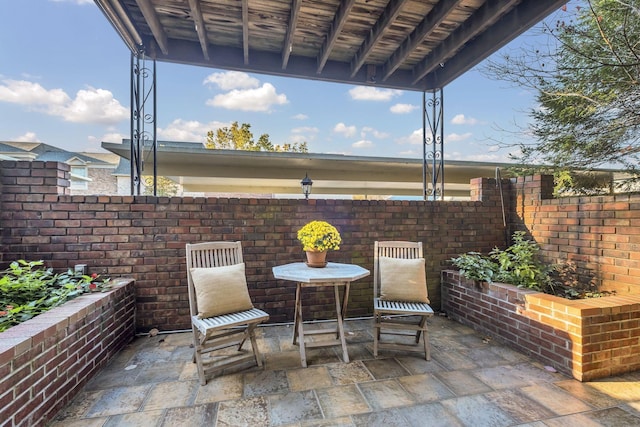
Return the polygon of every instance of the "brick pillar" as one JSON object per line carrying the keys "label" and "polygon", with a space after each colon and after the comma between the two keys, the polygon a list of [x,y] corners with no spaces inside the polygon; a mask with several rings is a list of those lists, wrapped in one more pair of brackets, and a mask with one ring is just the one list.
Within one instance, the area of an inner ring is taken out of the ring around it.
{"label": "brick pillar", "polygon": [[533,176],[518,177],[512,179],[512,203],[510,211],[513,213],[512,218],[511,229],[531,232],[534,217],[543,200],[547,200],[554,199],[554,180],[552,175],[535,175]]}
{"label": "brick pillar", "polygon": [[[493,178],[475,178],[470,181],[470,196],[472,201],[493,202],[497,204],[501,204],[501,199],[500,188],[497,184],[497,180]],[[506,204],[509,197],[511,181],[507,179],[502,179],[501,181],[505,202]]]}
{"label": "brick pillar", "polygon": [[0,193],[2,202],[17,201],[17,195],[44,195],[48,194],[65,195],[70,194],[70,166],[64,163],[54,162],[30,161],[2,161],[0,164]]}
{"label": "brick pillar", "polygon": [[4,263],[5,243],[6,232],[5,227],[5,222],[13,219],[14,215],[22,210],[22,202],[43,202],[52,195],[57,199],[58,195],[70,194],[70,167],[66,163],[34,161],[0,161],[0,263]]}

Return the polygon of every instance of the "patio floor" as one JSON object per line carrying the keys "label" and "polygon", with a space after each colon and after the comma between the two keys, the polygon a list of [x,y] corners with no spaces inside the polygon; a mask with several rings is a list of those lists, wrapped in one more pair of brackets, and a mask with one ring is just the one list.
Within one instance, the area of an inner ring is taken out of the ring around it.
{"label": "patio floor", "polygon": [[[582,383],[548,370],[530,358],[497,343],[454,321],[438,316],[430,319],[431,362],[408,354],[381,352],[377,360],[372,357],[372,320],[350,320],[345,323],[351,363],[343,363],[338,355],[340,347],[307,349],[308,368],[301,368],[298,348],[291,343],[292,327],[288,325],[260,327],[257,340],[265,358],[265,369],[254,368],[212,379],[204,386],[200,386],[192,354],[190,333],[165,334],[137,338],[100,372],[58,416],[51,426],[383,426],[604,426],[640,426],[640,372],[593,382]],[[335,323],[327,322],[322,326],[335,327]]]}

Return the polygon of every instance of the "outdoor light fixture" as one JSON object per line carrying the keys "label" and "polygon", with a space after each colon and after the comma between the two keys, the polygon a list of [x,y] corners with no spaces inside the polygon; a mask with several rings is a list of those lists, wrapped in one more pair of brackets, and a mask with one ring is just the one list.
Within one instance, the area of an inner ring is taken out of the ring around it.
{"label": "outdoor light fixture", "polygon": [[301,182],[302,191],[305,197],[305,199],[308,199],[309,194],[311,193],[311,189],[313,184],[313,181],[309,178],[307,172]]}

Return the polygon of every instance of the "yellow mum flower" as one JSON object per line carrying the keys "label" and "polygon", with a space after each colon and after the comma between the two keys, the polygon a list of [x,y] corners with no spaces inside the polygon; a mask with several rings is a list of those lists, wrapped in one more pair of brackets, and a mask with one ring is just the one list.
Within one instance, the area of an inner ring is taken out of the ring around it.
{"label": "yellow mum flower", "polygon": [[312,221],[303,226],[297,233],[298,240],[302,243],[304,251],[316,251],[339,250],[339,246],[342,242],[341,237],[337,229],[330,224],[324,221]]}

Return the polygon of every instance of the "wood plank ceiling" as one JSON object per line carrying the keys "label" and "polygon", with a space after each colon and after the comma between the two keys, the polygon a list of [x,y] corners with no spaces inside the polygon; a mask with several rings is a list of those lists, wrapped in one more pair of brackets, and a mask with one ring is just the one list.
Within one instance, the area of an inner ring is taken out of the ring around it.
{"label": "wood plank ceiling", "polygon": [[442,88],[564,4],[567,0],[94,0],[133,53],[141,53],[157,60],[231,70],[406,90],[427,91]]}

